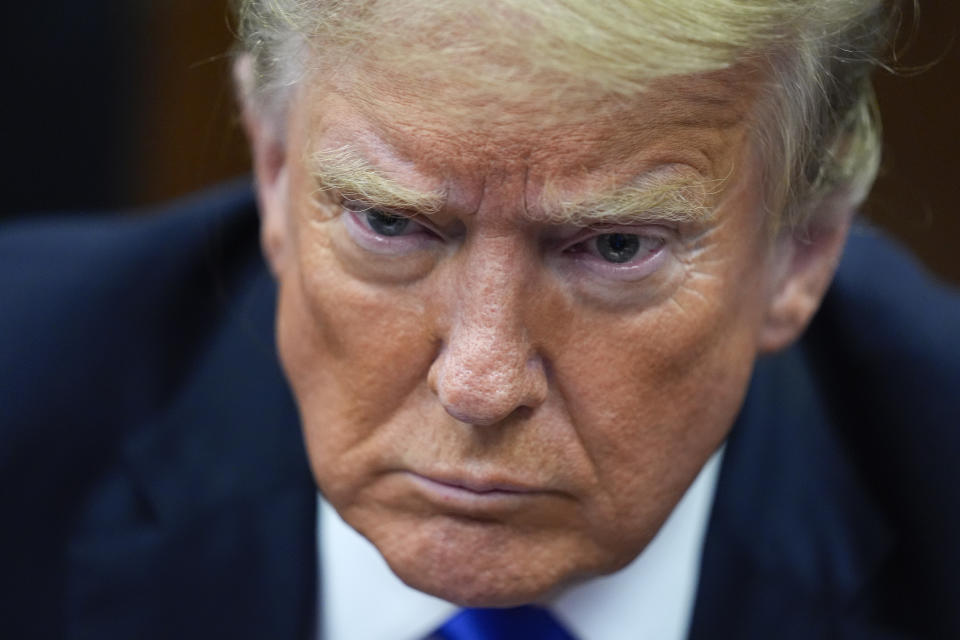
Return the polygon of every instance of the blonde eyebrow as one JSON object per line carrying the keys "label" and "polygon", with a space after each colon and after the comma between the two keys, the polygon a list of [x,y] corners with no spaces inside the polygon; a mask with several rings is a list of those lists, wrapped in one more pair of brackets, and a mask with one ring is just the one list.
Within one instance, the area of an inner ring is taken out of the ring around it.
{"label": "blonde eyebrow", "polygon": [[547,184],[540,198],[539,214],[531,216],[548,223],[584,226],[602,224],[693,223],[708,221],[713,216],[712,197],[720,192],[726,179],[704,179],[685,175],[677,176],[664,177],[644,177],[632,184],[612,188],[602,195],[573,198],[565,195],[556,185]]}
{"label": "blonde eyebrow", "polygon": [[317,151],[308,156],[308,168],[317,182],[319,191],[335,191],[347,200],[355,200],[367,205],[402,210],[408,210],[426,214],[438,213],[442,208],[445,200],[443,194],[436,192],[424,192],[404,186],[371,166],[352,146],[347,145],[337,148]]}

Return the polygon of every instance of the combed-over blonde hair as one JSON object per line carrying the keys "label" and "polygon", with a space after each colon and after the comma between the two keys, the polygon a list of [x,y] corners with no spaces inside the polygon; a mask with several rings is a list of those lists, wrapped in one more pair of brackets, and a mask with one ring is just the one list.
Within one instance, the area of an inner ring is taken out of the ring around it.
{"label": "combed-over blonde hair", "polygon": [[869,75],[888,36],[893,8],[882,0],[485,0],[234,0],[242,52],[252,58],[254,81],[245,99],[269,117],[281,118],[291,90],[308,71],[322,68],[333,74],[360,60],[367,71],[424,82],[451,81],[507,101],[513,96],[559,106],[606,97],[633,96],[656,78],[720,70],[741,63],[760,70],[763,79],[752,138],[764,168],[764,200],[777,228],[803,226],[827,197],[847,211],[861,202],[872,184],[879,162],[879,124]]}

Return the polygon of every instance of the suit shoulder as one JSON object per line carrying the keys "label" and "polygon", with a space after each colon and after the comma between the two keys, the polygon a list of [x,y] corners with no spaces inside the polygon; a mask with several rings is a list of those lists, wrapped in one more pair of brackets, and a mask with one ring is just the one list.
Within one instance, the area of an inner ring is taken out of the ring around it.
{"label": "suit shoulder", "polygon": [[[111,286],[145,277],[150,285],[166,274],[157,271],[165,265],[183,264],[184,260],[206,250],[216,234],[228,232],[240,222],[248,222],[254,209],[251,188],[239,183],[232,183],[175,202],[166,206],[143,210],[131,214],[123,212],[61,215],[47,214],[25,219],[8,221],[0,225],[0,284],[5,296],[17,296],[17,301],[53,301],[46,292],[66,293],[78,289],[82,292],[108,291]],[[152,274],[139,271],[143,265],[150,265]]]}
{"label": "suit shoulder", "polygon": [[955,601],[960,595],[956,581],[960,558],[955,542],[960,533],[960,486],[957,482],[957,462],[960,458],[960,337],[960,297],[954,289],[936,280],[902,249],[875,232],[860,232],[852,239],[833,286],[805,338],[804,345],[832,417],[880,504],[898,532],[900,552],[891,566],[899,577],[890,583],[924,585],[925,597],[915,605],[919,611],[938,601]]}
{"label": "suit shoulder", "polygon": [[174,372],[180,371],[205,333],[212,330],[227,303],[227,291],[248,272],[261,268],[252,191],[247,185],[232,184],[176,203],[170,207],[137,215],[44,217],[0,225],[0,295],[5,310],[0,315],[0,401],[6,410],[4,431],[33,432],[31,425],[88,425],[92,428],[109,422],[132,421],[137,413],[157,404],[176,382]]}
{"label": "suit shoulder", "polygon": [[944,384],[960,385],[960,291],[938,280],[901,247],[875,230],[860,227],[853,233],[833,284],[813,324],[812,333],[830,342],[835,352],[857,360],[865,366],[879,367],[892,379],[900,380],[920,373],[937,390]]}

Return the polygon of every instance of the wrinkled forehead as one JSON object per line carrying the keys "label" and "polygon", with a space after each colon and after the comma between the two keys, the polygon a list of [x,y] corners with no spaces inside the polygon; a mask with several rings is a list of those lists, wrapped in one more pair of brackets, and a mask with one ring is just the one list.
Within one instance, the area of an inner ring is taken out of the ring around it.
{"label": "wrinkled forehead", "polygon": [[[359,158],[375,164],[385,158],[391,168],[410,166],[425,175],[444,176],[490,170],[532,172],[536,177],[563,179],[569,186],[570,178],[600,176],[605,180],[627,179],[668,166],[683,166],[708,182],[730,174],[751,116],[756,83],[749,69],[736,67],[717,71],[658,79],[633,97],[597,96],[595,100],[557,110],[557,104],[535,91],[527,94],[523,103],[501,101],[501,94],[492,86],[480,105],[447,86],[425,94],[419,88],[384,78],[343,83],[318,75],[300,100],[306,121],[307,151],[312,154],[349,147]],[[487,118],[478,118],[472,108],[493,110]]]}
{"label": "wrinkled forehead", "polygon": [[366,87],[382,87],[382,91],[361,96],[320,76],[300,97],[296,111],[302,120],[296,135],[302,142],[301,157],[319,187],[365,203],[425,213],[448,209],[473,210],[489,198],[510,197],[513,204],[520,202],[527,218],[583,224],[598,222],[637,222],[641,212],[657,220],[702,221],[722,196],[727,180],[741,160],[750,112],[748,75],[732,69],[708,73],[660,79],[632,100],[616,99],[558,118],[544,117],[554,105],[539,106],[535,98],[508,117],[482,121],[436,110],[415,91],[380,80]]}

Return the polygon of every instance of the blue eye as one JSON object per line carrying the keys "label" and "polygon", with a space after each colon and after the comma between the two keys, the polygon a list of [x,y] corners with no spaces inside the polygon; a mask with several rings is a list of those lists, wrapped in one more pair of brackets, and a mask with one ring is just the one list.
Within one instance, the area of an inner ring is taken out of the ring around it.
{"label": "blue eye", "polygon": [[410,225],[411,221],[405,217],[388,213],[375,209],[370,209],[363,212],[369,227],[375,232],[380,235],[389,237],[402,235]]}
{"label": "blue eye", "polygon": [[600,257],[609,262],[618,264],[628,262],[638,255],[640,248],[640,240],[639,236],[635,234],[615,233],[596,235],[596,250]]}

